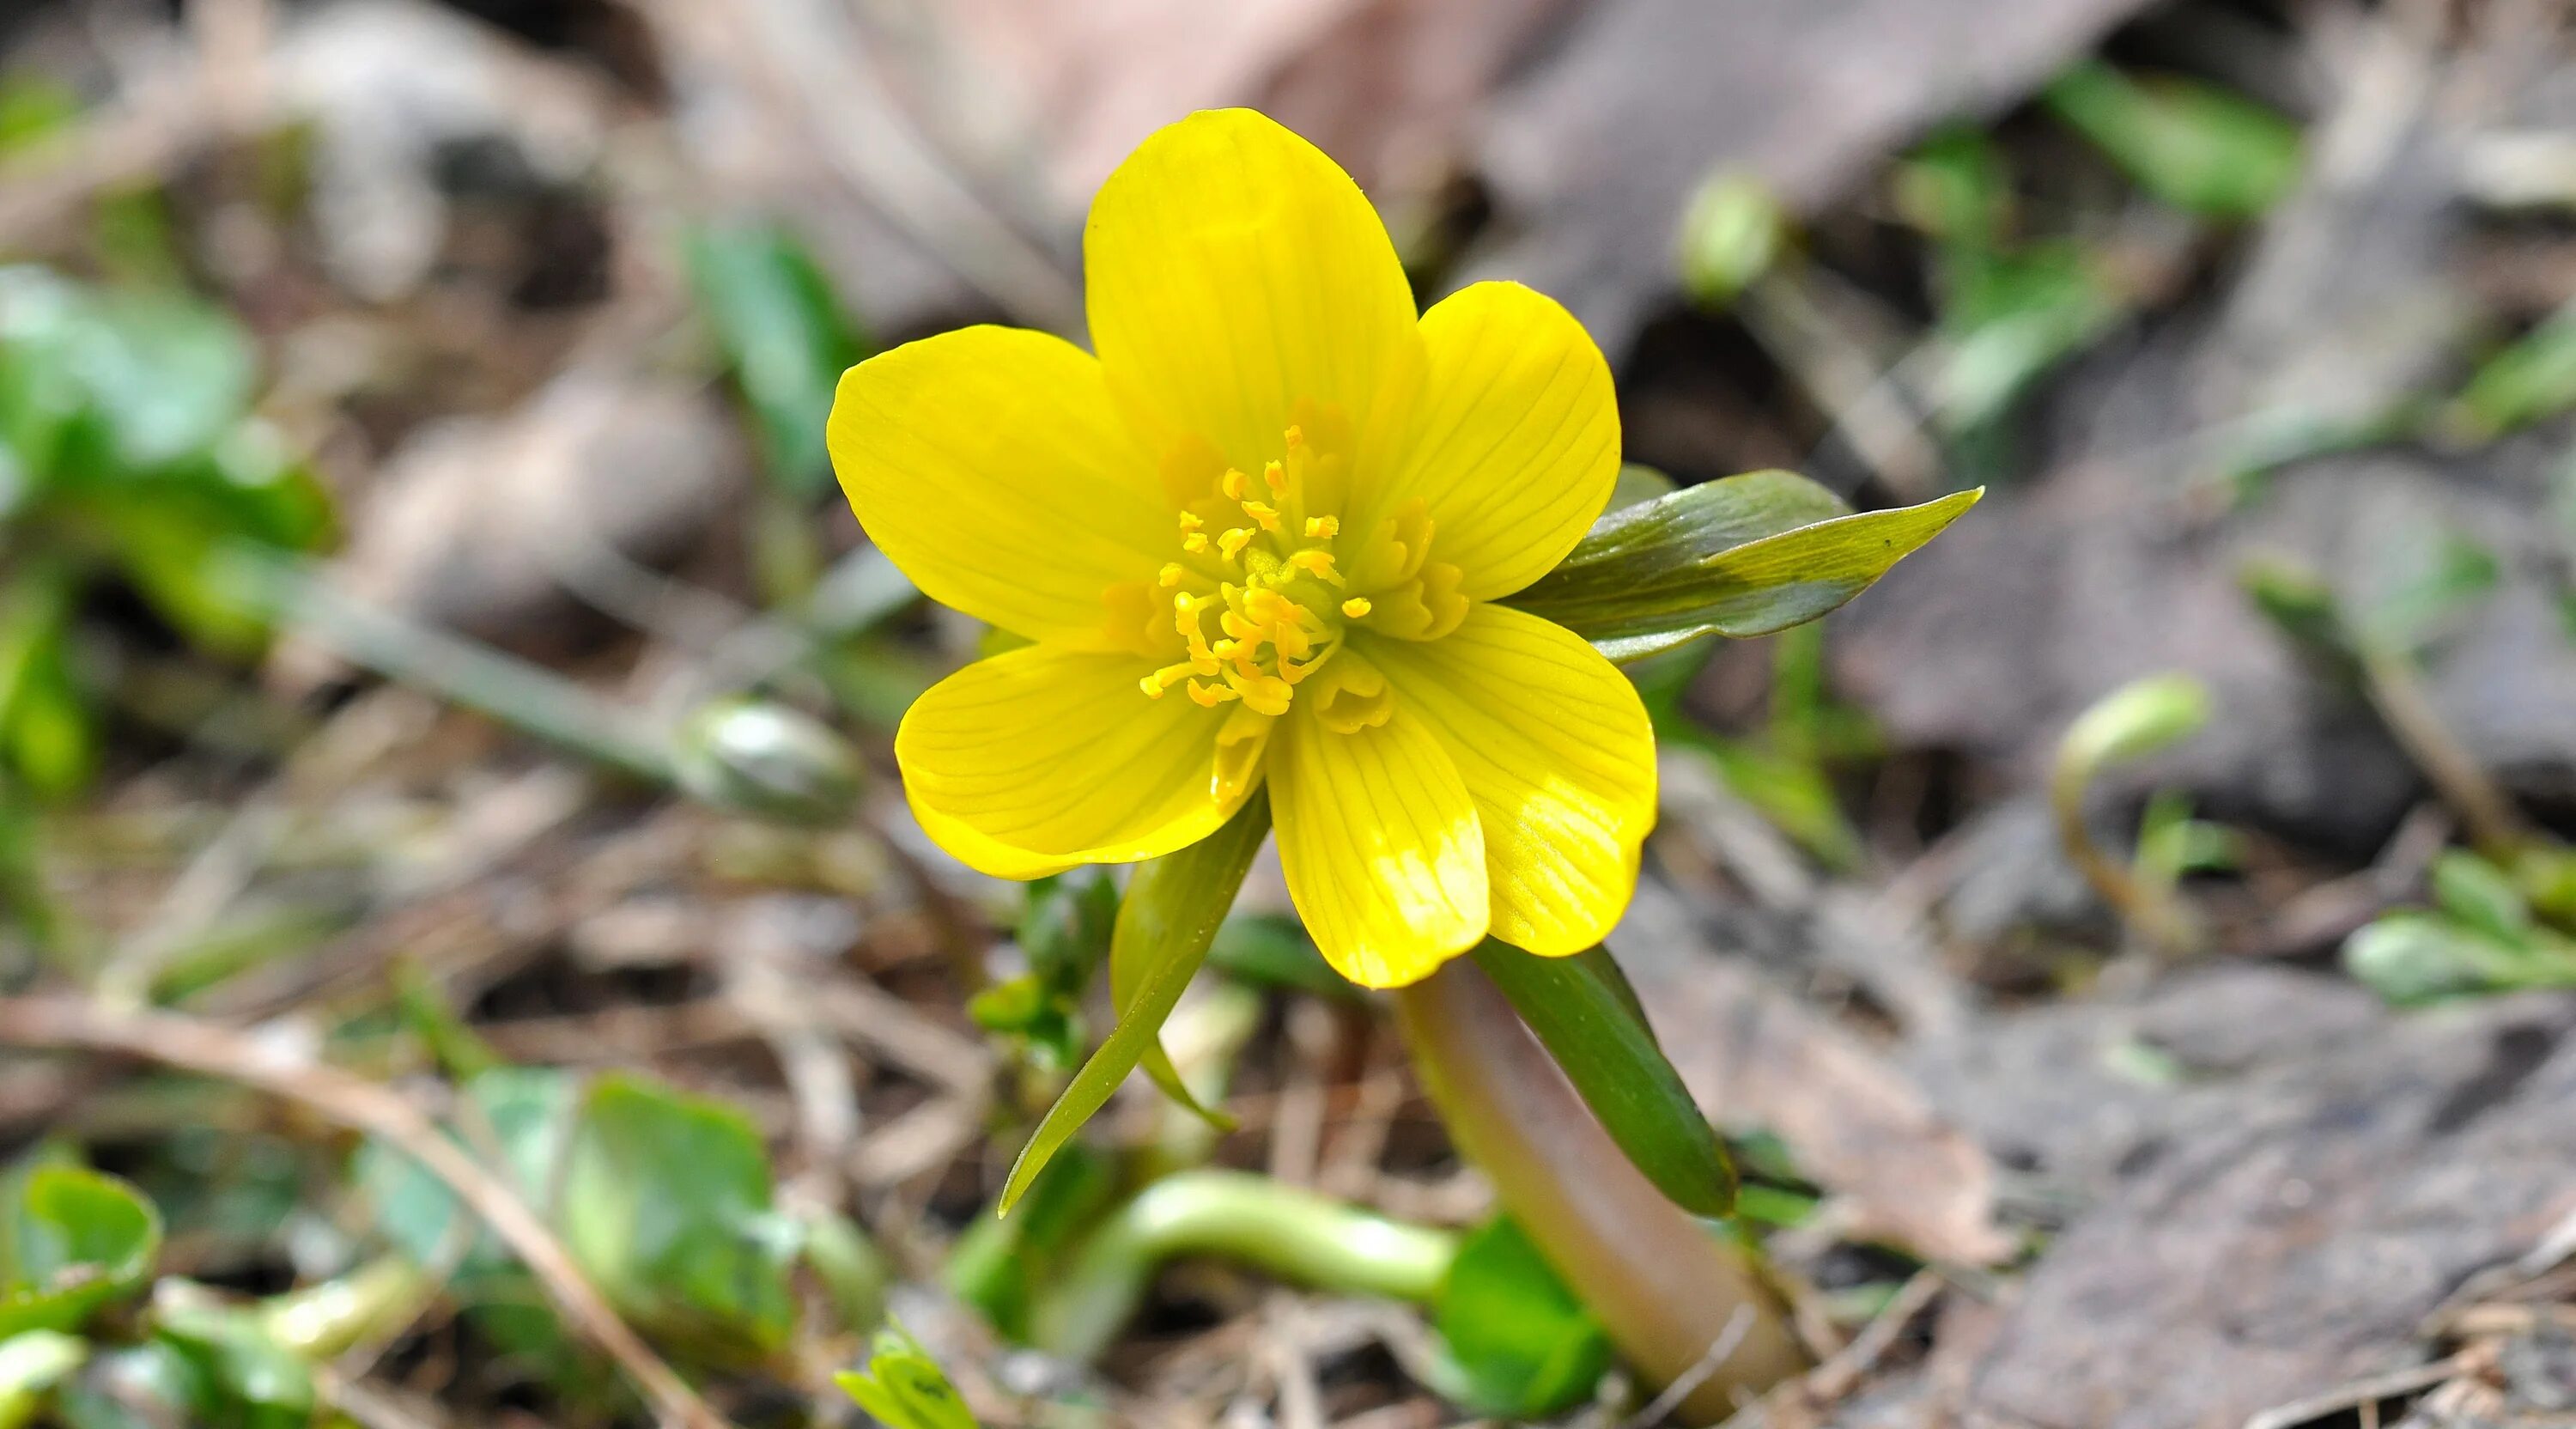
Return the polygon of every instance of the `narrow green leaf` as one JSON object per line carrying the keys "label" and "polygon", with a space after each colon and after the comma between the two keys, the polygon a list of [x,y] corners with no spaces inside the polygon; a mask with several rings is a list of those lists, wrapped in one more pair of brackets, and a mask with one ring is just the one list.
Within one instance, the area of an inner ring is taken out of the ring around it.
{"label": "narrow green leaf", "polygon": [[2043,103],[2156,197],[2187,211],[2223,221],[2260,217],[2295,184],[2301,165],[2301,137],[2296,127],[2277,113],[2231,91],[2179,76],[2158,76],[2140,81],[2099,60],[2079,64],[2044,91]]}
{"label": "narrow green leaf", "polygon": [[[1828,492],[1788,473],[1764,472],[1708,484],[1605,518],[1559,569],[1511,599],[1511,603],[1583,635],[1617,663],[1630,663],[1714,634],[1738,639],[1770,634],[1819,617],[1846,603],[1980,500],[1984,488],[1957,493],[1915,507],[1848,515]],[[1758,480],[1762,484],[1692,501],[1709,487]]]}
{"label": "narrow green leaf", "polygon": [[701,308],[724,348],[739,389],[753,413],[766,468],[778,485],[795,495],[808,498],[824,488],[830,473],[825,444],[825,421],[840,373],[864,355],[864,341],[844,312],[820,268],[791,233],[769,224],[710,227],[694,235],[688,246],[688,270]]}
{"label": "narrow green leaf", "polygon": [[1050,1159],[1110,1097],[1129,1072],[1149,1056],[1162,1066],[1156,1082],[1169,1092],[1181,1085],[1158,1043],[1159,1030],[1197,970],[1271,824],[1266,792],[1256,793],[1234,817],[1206,840],[1140,867],[1121,906],[1111,944],[1112,1001],[1121,1009],[1118,1023],[1052,1107],[1013,1166],[997,1208],[1006,1215]]}
{"label": "narrow green leaf", "polygon": [[2485,442],[2576,407],[2576,305],[2562,309],[2481,364],[2443,415],[2443,426],[2456,439],[2471,443]]}
{"label": "narrow green leaf", "polygon": [[859,1406],[888,1429],[976,1429],[976,1422],[955,1388],[933,1358],[900,1324],[889,1323],[874,1339],[869,1360],[861,1370],[836,1374],[835,1383]]}
{"label": "narrow green leaf", "polygon": [[1656,1041],[1634,992],[1606,949],[1598,947],[1571,957],[1538,957],[1489,938],[1474,951],[1477,962],[1501,989],[1629,1159],[1674,1203],[1698,1215],[1717,1216],[1728,1214],[1735,1194],[1735,1174],[1722,1145]]}

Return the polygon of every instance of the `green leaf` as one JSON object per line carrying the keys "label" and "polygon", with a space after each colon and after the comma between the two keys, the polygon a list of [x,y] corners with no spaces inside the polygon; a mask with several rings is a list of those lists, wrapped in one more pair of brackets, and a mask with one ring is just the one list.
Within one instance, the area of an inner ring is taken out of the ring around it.
{"label": "green leaf", "polygon": [[765,1356],[784,1348],[793,1330],[795,1307],[788,1271],[797,1247],[792,1225],[773,1210],[771,1170],[764,1143],[749,1119],[727,1103],[686,1095],[644,1078],[622,1074],[600,1078],[581,1107],[566,1154],[558,1219],[566,1246],[607,1297],[627,1316],[702,1351],[722,1356]]}
{"label": "green leaf", "polygon": [[1923,505],[1855,515],[1822,487],[1792,473],[1772,471],[1721,479],[1605,516],[1557,569],[1509,601],[1584,636],[1615,661],[1626,664],[1715,634],[1738,639],[1768,634],[1820,617],[1851,599],[1981,499],[1983,488],[1954,494]]}
{"label": "green leaf", "polygon": [[[422,1267],[443,1266],[452,1252],[450,1236],[474,1232],[460,1270],[470,1275],[488,1274],[515,1264],[512,1257],[496,1238],[470,1218],[445,1183],[392,1144],[371,1140],[360,1145],[353,1161],[353,1180],[374,1211],[376,1226],[391,1246]],[[488,1130],[500,1149],[515,1188],[534,1204],[544,1204],[554,1188],[578,1087],[570,1076],[556,1069],[500,1067],[472,1076],[460,1089],[470,1108],[464,1115]]]}
{"label": "green leaf", "polygon": [[66,658],[64,625],[68,615],[68,594],[58,574],[39,566],[0,594],[0,774],[12,772],[39,798],[62,798],[84,785],[96,763],[98,739]]}
{"label": "green leaf", "polygon": [[1475,959],[1508,998],[1615,1141],[1635,1165],[1675,1204],[1704,1217],[1729,1213],[1737,1179],[1723,1147],[1656,1040],[1633,991],[1607,950],[1598,947],[1570,957],[1538,957],[1489,938],[1474,950]]}
{"label": "green leaf", "polygon": [[1266,793],[1255,793],[1223,827],[1203,841],[1139,868],[1121,905],[1111,951],[1113,1003],[1120,1008],[1119,1022],[1059,1097],[1016,1160],[999,1201],[999,1213],[1007,1215],[1051,1157],[1108,1100],[1132,1069],[1149,1056],[1158,1064],[1157,1083],[1195,1107],[1159,1045],[1158,1032],[1203,960],[1208,946],[1233,901],[1271,822]]}
{"label": "green leaf", "polygon": [[1029,1334],[1028,1311],[1035,1297],[1059,1274],[1064,1253],[1120,1197],[1121,1177],[1116,1159],[1076,1141],[1061,1149],[1010,1216],[977,1217],[953,1241],[941,1273],[949,1290],[1006,1335],[1023,1340]]}
{"label": "green leaf", "polygon": [[838,1373],[834,1381],[854,1402],[888,1429],[977,1429],[975,1420],[950,1380],[926,1351],[900,1324],[890,1322],[875,1338],[869,1359],[861,1370]]}
{"label": "green leaf", "polygon": [[33,1422],[50,1391],[79,1368],[89,1358],[89,1345],[76,1337],[55,1331],[39,1329],[22,1332],[0,1342],[0,1429],[20,1429]]}
{"label": "green leaf", "polygon": [[1207,965],[1230,977],[1257,986],[1293,990],[1340,1002],[1359,1002],[1365,994],[1331,967],[1296,918],[1277,914],[1240,913],[1226,917],[1207,949]]}
{"label": "green leaf", "polygon": [[2043,103],[2056,117],[2076,130],[2151,194],[2187,212],[2228,222],[2260,217],[2296,183],[2303,159],[2299,130],[2280,115],[2234,92],[2175,75],[2138,80],[2097,59],[2076,66],[2043,92]]}
{"label": "green leaf", "polygon": [[1722,309],[1770,270],[1784,243],[1786,219],[1770,187],[1757,177],[1737,172],[1710,177],[1696,192],[1682,221],[1681,266],[1684,289],[1703,307]]}
{"label": "green leaf", "polygon": [[2515,342],[2482,363],[2444,414],[2443,425],[2456,440],[2483,443],[2576,407],[2576,304],[2552,314]]}
{"label": "green leaf", "polygon": [[2119,321],[2126,307],[2087,252],[2070,242],[2036,245],[2020,253],[1984,255],[1981,261],[1962,265],[1942,315],[1948,346],[1937,399],[1943,423],[1953,431],[1968,431],[2001,418],[2024,391],[2059,363],[2087,347]]}
{"label": "green leaf", "polygon": [[830,474],[825,425],[840,374],[864,355],[864,342],[839,305],[825,276],[804,247],[786,230],[772,225],[729,225],[701,229],[688,244],[688,269],[699,303],[720,341],[740,390],[753,411],[766,470],[780,486],[798,497],[811,497],[824,489]]}
{"label": "green leaf", "polygon": [[72,1333],[98,1308],[139,1287],[151,1270],[162,1239],[158,1213],[140,1193],[120,1179],[71,1165],[38,1165],[15,1182],[0,1240],[0,1340],[35,1329]]}
{"label": "green leaf", "polygon": [[254,1313],[214,1303],[155,1306],[156,1337],[197,1371],[197,1421],[211,1429],[311,1429],[318,1401],[309,1364],[271,1338]]}
{"label": "green leaf", "polygon": [[2460,923],[2503,942],[2519,945],[2529,942],[2534,929],[2531,911],[2520,889],[2508,875],[2475,854],[2462,850],[2447,850],[2435,861],[2430,875],[2434,899],[2441,911]]}
{"label": "green leaf", "polygon": [[1470,1235],[1462,1245],[1435,1302],[1434,1323],[1457,1381],[1437,1388],[1475,1413],[1522,1420],[1551,1416],[1589,1398],[1610,1365],[1611,1347],[1601,1324],[1565,1284],[1511,1219],[1499,1216]]}
{"label": "green leaf", "polygon": [[2057,778],[2082,786],[2104,769],[2155,754],[2193,735],[2209,721],[2212,700],[2205,685],[2197,677],[2181,671],[2138,678],[2116,689],[2079,713],[2062,738],[2057,753]]}
{"label": "green leaf", "polygon": [[2536,936],[2529,942],[2508,941],[2448,915],[2422,910],[2400,910],[2382,916],[2347,939],[2341,954],[2348,973],[2393,1003],[2408,1005],[2523,988],[2576,986],[2576,945],[2560,938]]}

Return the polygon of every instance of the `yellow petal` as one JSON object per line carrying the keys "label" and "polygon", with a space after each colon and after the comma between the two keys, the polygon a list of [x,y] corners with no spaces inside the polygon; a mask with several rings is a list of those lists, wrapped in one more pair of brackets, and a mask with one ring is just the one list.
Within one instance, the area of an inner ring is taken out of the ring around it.
{"label": "yellow petal", "polygon": [[1396,690],[1401,706],[1434,732],[1454,761],[1479,815],[1492,897],[1491,932],[1504,941],[1542,955],[1574,954],[1599,942],[1626,909],[1637,875],[1640,846],[1656,815],[1656,776],[1652,730],[1635,687],[1583,639],[1543,619],[1509,607],[1480,603],[1453,635],[1430,643],[1371,641],[1369,651]]}
{"label": "yellow petal", "polygon": [[828,424],[829,448],[844,491],[869,537],[932,598],[1030,639],[1102,628],[1106,588],[1151,580],[1172,549],[1174,517],[1153,468],[1110,398],[1097,360],[1061,339],[1030,331],[982,326],[939,334],[870,358],[843,374]]}
{"label": "yellow petal", "polygon": [[1122,397],[1151,411],[1150,430],[1203,437],[1230,465],[1252,474],[1280,455],[1283,433],[1307,402],[1364,427],[1380,391],[1400,369],[1420,370],[1419,343],[1410,288],[1381,220],[1349,176],[1310,143],[1257,112],[1236,109],[1198,112],[1155,133],[1114,172],[1096,196],[1084,236],[1088,311],[1093,342]]}
{"label": "yellow petal", "polygon": [[1132,656],[1039,644],[973,663],[932,687],[905,713],[894,744],[908,796],[926,831],[960,861],[996,876],[1025,879],[1078,864],[1127,862],[1171,852],[1210,833],[1239,806],[1255,781],[1244,781],[1220,800],[1212,790],[1225,714],[1180,697],[1148,699],[1137,685],[1150,666]]}
{"label": "yellow petal", "polygon": [[1490,281],[1470,285],[1433,306],[1419,323],[1429,365],[1404,452],[1390,459],[1389,476],[1354,495],[1355,530],[1372,531],[1411,498],[1423,499],[1435,524],[1430,556],[1463,569],[1465,594],[1481,602],[1515,592],[1556,566],[1605,507],[1620,464],[1620,424],[1608,364],[1581,325],[1556,301],[1518,284]]}
{"label": "yellow petal", "polygon": [[1278,844],[1291,897],[1319,949],[1339,972],[1361,986],[1392,987],[1416,981],[1480,940],[1486,931],[1488,898],[1484,844],[1467,787],[1427,723],[1399,705],[1386,720],[1340,733],[1314,714],[1315,701],[1300,698],[1282,722],[1272,749],[1271,785]]}

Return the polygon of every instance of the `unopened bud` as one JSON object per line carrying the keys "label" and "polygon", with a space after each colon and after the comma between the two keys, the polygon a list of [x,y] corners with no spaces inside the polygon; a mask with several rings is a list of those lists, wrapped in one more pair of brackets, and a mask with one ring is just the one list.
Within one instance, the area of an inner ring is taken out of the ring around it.
{"label": "unopened bud", "polygon": [[702,708],[685,723],[676,742],[675,761],[680,783],[689,793],[708,802],[789,822],[821,824],[846,817],[857,802],[865,776],[858,756],[837,734],[809,716],[783,705],[751,699],[725,699]]}

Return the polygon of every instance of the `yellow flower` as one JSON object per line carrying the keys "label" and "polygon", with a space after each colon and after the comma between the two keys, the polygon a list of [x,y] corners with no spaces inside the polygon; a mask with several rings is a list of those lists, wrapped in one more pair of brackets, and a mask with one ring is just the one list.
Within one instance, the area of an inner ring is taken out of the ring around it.
{"label": "yellow flower", "polygon": [[1166,854],[1214,832],[1266,779],[1286,881],[1303,920],[1332,965],[1359,984],[1413,982],[1488,934],[1540,954],[1567,955],[1597,943],[1627,904],[1656,799],[1651,728],[1635,689],[1582,638],[1498,602],[1553,568],[1605,507],[1619,464],[1619,428],[1610,376],[1599,350],[1561,305],[1514,283],[1476,283],[1419,315],[1383,224],[1351,179],[1306,141],[1250,110],[1195,114],[1148,139],[1103,185],[1086,225],[1087,313],[1098,356],[1041,333],[987,326],[944,333],[871,358],[843,376],[829,424],[830,448],[847,497],[873,540],[932,597],[1033,643],[970,665],[927,692],[904,717],[895,745],[911,804],[929,834],[968,865],[1011,879]]}

